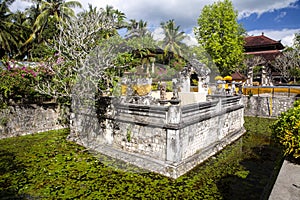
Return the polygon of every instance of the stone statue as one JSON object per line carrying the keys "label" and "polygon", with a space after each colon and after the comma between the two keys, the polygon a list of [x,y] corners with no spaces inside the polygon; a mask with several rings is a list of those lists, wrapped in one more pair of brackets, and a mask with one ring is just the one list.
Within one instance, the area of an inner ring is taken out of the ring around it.
{"label": "stone statue", "polygon": [[166,94],[166,83],[164,82],[163,81],[160,85],[160,100],[166,100],[167,99]]}

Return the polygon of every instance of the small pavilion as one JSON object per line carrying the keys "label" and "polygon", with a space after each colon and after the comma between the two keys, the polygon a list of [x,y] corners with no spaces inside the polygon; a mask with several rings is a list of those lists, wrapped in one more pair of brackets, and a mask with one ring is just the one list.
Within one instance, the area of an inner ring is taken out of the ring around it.
{"label": "small pavilion", "polygon": [[247,86],[248,85],[252,85],[253,83],[253,79],[256,79],[256,81],[259,81],[262,86],[271,85],[275,83],[280,81],[280,76],[276,70],[272,65],[271,63],[275,60],[275,58],[281,54],[281,50],[285,48],[284,47],[281,42],[282,41],[277,41],[265,36],[263,32],[261,35],[257,36],[251,36],[245,37],[245,43],[244,47],[246,55],[250,55],[257,56],[261,57],[263,61],[261,65],[260,76],[258,77],[253,77],[253,68],[248,68]]}
{"label": "small pavilion", "polygon": [[241,73],[239,71],[235,71],[232,75],[231,73],[232,81],[243,83],[247,80],[247,77],[246,77]]}

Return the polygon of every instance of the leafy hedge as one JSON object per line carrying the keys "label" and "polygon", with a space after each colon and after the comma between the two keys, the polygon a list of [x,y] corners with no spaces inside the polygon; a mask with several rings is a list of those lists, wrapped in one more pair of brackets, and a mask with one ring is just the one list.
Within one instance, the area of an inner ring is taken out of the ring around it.
{"label": "leafy hedge", "polygon": [[289,155],[295,158],[299,158],[300,156],[300,100],[296,101],[295,100],[294,106],[295,107],[291,108],[285,112],[283,112],[280,116],[274,123],[271,127],[272,128],[273,136],[277,142],[278,142],[284,147],[285,155]]}

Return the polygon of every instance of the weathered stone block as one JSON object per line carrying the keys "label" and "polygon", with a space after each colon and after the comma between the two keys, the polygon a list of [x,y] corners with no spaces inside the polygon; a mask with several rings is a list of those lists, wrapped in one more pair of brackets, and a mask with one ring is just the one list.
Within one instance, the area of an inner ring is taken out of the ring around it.
{"label": "weathered stone block", "polygon": [[10,106],[6,109],[0,110],[0,121],[3,123],[0,123],[0,138],[10,137],[29,134],[51,130],[59,129],[65,127],[64,125],[60,123],[60,111],[58,106],[54,104],[50,104],[38,105],[34,104],[32,105],[18,105]]}

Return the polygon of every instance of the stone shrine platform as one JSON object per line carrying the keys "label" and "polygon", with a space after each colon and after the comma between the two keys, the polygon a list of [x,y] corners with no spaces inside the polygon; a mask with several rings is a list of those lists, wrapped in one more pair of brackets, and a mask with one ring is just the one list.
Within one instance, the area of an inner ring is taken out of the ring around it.
{"label": "stone shrine platform", "polygon": [[209,101],[189,104],[185,105],[179,105],[180,101],[172,102],[168,106],[156,105],[144,105],[120,102],[118,99],[113,100],[108,98],[100,100],[99,105],[101,110],[94,110],[84,104],[78,107],[71,115],[71,132],[69,138],[92,150],[95,150],[111,157],[119,159],[145,169],[173,178],[177,178],[220,151],[227,145],[231,144],[245,133],[244,125],[244,108],[240,96],[228,97],[210,97]]}

